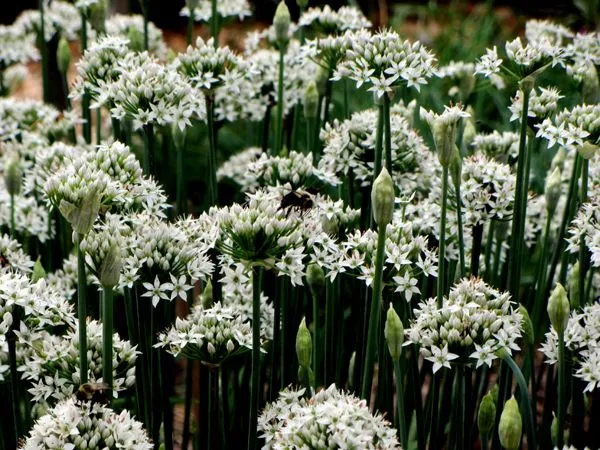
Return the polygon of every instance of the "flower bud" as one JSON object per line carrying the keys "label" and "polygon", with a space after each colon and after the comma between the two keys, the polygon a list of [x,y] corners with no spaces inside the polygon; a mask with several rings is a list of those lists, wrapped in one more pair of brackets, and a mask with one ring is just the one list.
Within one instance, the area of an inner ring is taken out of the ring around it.
{"label": "flower bud", "polygon": [[384,334],[388,347],[391,356],[394,361],[398,361],[400,359],[402,352],[402,347],[404,340],[404,330],[403,325],[398,315],[395,311],[391,303],[388,310],[384,331]]}
{"label": "flower bud", "polygon": [[66,38],[64,36],[60,38],[57,49],[56,59],[58,68],[60,72],[63,76],[66,76],[70,64],[71,56],[71,52],[69,44]]}
{"label": "flower bud", "polygon": [[560,171],[558,167],[556,167],[546,181],[545,196],[546,204],[546,208],[549,215],[553,215],[556,209],[559,200],[561,195],[561,175]]}
{"label": "flower bud", "polygon": [[4,179],[7,192],[12,196],[17,195],[21,192],[21,187],[23,176],[21,168],[20,159],[17,153],[11,156],[6,164],[4,171]]}
{"label": "flower bud", "polygon": [[533,89],[535,86],[537,75],[540,73],[536,74],[534,71],[534,74],[532,74],[524,78],[520,81],[519,86],[520,90],[524,93],[530,93]]}
{"label": "flower bud", "polygon": [[198,7],[199,1],[200,0],[185,0],[186,5],[190,11],[195,8]]}
{"label": "flower bud", "polygon": [[204,287],[204,289],[201,295],[201,303],[203,308],[208,309],[212,307],[213,303],[213,287],[212,282],[209,278]]}
{"label": "flower bud", "polygon": [[304,10],[307,6],[308,4],[308,0],[296,0],[296,2],[300,10]]}
{"label": "flower bud", "polygon": [[95,30],[100,33],[105,33],[105,25],[106,17],[108,6],[108,0],[97,0],[89,9],[89,20],[91,27]]}
{"label": "flower bud", "polygon": [[551,425],[550,434],[551,432],[551,439],[552,443],[555,448],[557,444],[558,432],[558,420],[555,414],[553,412],[553,419]]}
{"label": "flower bud", "polygon": [[291,21],[291,18],[289,10],[284,0],[281,0],[276,10],[274,18],[273,23],[275,30],[275,35],[277,43],[281,45],[287,45],[289,38],[288,34]]}
{"label": "flower bud", "polygon": [[522,433],[522,420],[518,404],[513,395],[505,404],[499,421],[498,431],[500,442],[503,448],[507,450],[518,450]]}
{"label": "flower bud", "polygon": [[138,29],[134,27],[130,27],[128,31],[129,48],[133,51],[140,52],[144,51],[144,37],[142,32]]}
{"label": "flower bud", "polygon": [[47,274],[41,263],[40,259],[38,258],[35,263],[33,269],[31,276],[31,283],[35,283],[41,279],[45,279],[47,275]]}
{"label": "flower bud", "polygon": [[588,70],[586,70],[582,77],[582,91],[583,103],[589,105],[596,104],[600,102],[600,84],[598,79],[598,75],[594,64],[590,61],[587,65]]}
{"label": "flower bud", "polygon": [[568,288],[570,300],[570,306],[572,310],[577,310],[579,307],[579,297],[580,293],[579,290],[579,286],[580,268],[578,260],[572,267],[569,273],[568,282]]}
{"label": "flower bud", "polygon": [[313,296],[319,296],[323,291],[326,282],[325,273],[321,266],[314,262],[307,265],[306,277],[311,293]]}
{"label": "flower bud", "polygon": [[348,372],[348,384],[350,389],[353,389],[354,373],[356,357],[356,352],[354,351],[351,356],[349,363]]}
{"label": "flower bud", "polygon": [[452,181],[456,189],[460,186],[462,171],[462,159],[458,148],[455,144],[454,149],[454,153],[452,159],[450,163],[449,170]]}
{"label": "flower bud", "polygon": [[319,95],[315,81],[310,81],[304,93],[304,113],[305,119],[315,119],[318,117]]}
{"label": "flower bud", "polygon": [[587,160],[591,159],[598,151],[599,147],[596,145],[586,141],[581,145],[577,148],[577,150],[581,157]]}
{"label": "flower bud", "polygon": [[521,323],[523,332],[522,335],[524,341],[531,346],[534,342],[534,334],[533,325],[529,314],[526,308],[522,304],[519,307],[519,312],[522,317]]}
{"label": "flower bud", "polygon": [[185,144],[186,134],[185,130],[182,130],[174,123],[172,127],[172,137],[176,150],[181,151],[184,149]]}
{"label": "flower bud", "polygon": [[557,152],[553,158],[551,162],[551,167],[550,167],[553,171],[556,167],[557,168],[562,171],[567,156],[567,152],[564,148],[560,147]]}
{"label": "flower bud", "polygon": [[384,167],[374,182],[372,187],[371,196],[373,215],[375,221],[378,226],[384,226],[390,223],[392,220],[394,205],[394,184],[392,179],[386,168]]}
{"label": "flower bud", "polygon": [[496,407],[494,399],[492,394],[490,390],[482,399],[479,408],[477,420],[479,430],[481,435],[488,435],[492,430],[494,425],[496,414]]}
{"label": "flower bud", "polygon": [[317,91],[320,96],[324,96],[326,95],[328,80],[329,82],[329,71],[321,66],[318,66],[315,80]]}
{"label": "flower bud", "polygon": [[559,335],[559,336],[563,334],[568,323],[570,310],[569,302],[566,291],[560,283],[558,283],[552,293],[548,302],[547,310],[552,326]]}
{"label": "flower bud", "polygon": [[119,246],[115,244],[112,244],[106,254],[100,266],[99,277],[100,282],[103,287],[111,289],[115,287],[119,282],[122,265],[121,250]]}
{"label": "flower bud", "polygon": [[61,200],[58,206],[58,208],[61,213],[70,224],[74,232],[80,235],[85,235],[90,230],[98,215],[101,204],[101,195],[97,186],[93,186],[82,200],[80,205],[76,205],[65,200]]}
{"label": "flower bud", "polygon": [[474,116],[474,112],[471,112],[471,117],[470,119],[466,120],[464,124],[463,135],[462,143],[465,149],[469,149],[474,140],[474,139],[477,134],[476,128],[474,122],[471,118]]}
{"label": "flower bud", "polygon": [[306,326],[305,319],[303,318],[298,330],[296,338],[296,351],[298,360],[300,367],[309,369],[311,364],[312,344],[312,340],[310,332]]}

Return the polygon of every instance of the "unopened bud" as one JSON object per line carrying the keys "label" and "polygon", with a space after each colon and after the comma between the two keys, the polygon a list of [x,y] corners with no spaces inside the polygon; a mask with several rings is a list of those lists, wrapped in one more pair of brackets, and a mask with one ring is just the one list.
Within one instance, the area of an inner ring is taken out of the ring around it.
{"label": "unopened bud", "polygon": [[458,148],[455,144],[454,149],[454,153],[452,159],[450,163],[449,170],[452,181],[455,187],[456,188],[460,187],[462,171],[462,159]]}
{"label": "unopened bud", "polygon": [[581,157],[587,160],[591,159],[594,155],[598,153],[599,147],[596,145],[586,141],[581,145],[577,148],[577,150]]}
{"label": "unopened bud", "polygon": [[549,215],[553,215],[556,209],[559,200],[561,195],[561,175],[560,171],[557,166],[548,178],[547,177],[546,184],[545,192],[546,208]]}
{"label": "unopened bud", "polygon": [[523,339],[528,345],[532,345],[534,342],[534,334],[533,325],[529,314],[526,308],[522,304],[519,307],[519,312],[522,317],[521,326],[522,324],[522,335]]}
{"label": "unopened bud", "polygon": [[70,224],[74,232],[80,235],[84,235],[88,233],[96,219],[98,215],[101,204],[101,195],[98,188],[96,187],[90,189],[86,195],[82,200],[80,205],[75,205],[65,200],[61,200],[58,206],[58,208],[61,213]]}
{"label": "unopened bud", "polygon": [[275,34],[276,40],[279,45],[286,45],[289,40],[289,29],[291,21],[291,18],[289,10],[284,0],[281,0],[276,10],[274,18],[273,23],[275,30]]}
{"label": "unopened bud", "polygon": [[304,94],[304,115],[306,119],[315,119],[318,117],[319,95],[315,81],[310,81],[308,84]]}
{"label": "unopened bud", "polygon": [[106,254],[100,266],[99,278],[100,282],[103,287],[112,289],[117,285],[120,279],[120,275],[122,266],[121,251],[119,246],[115,244],[112,244]]}
{"label": "unopened bud", "polygon": [[306,277],[312,296],[318,296],[322,293],[325,286],[326,279],[324,269],[318,264],[313,262],[308,265],[306,273]]}
{"label": "unopened bud", "polygon": [[198,7],[199,1],[200,0],[185,0],[186,5],[190,11],[195,8]]}
{"label": "unopened bud", "polygon": [[348,370],[348,384],[350,389],[354,388],[353,387],[355,365],[356,357],[356,352],[354,351],[351,356],[349,363]]}
{"label": "unopened bud", "polygon": [[318,66],[315,81],[318,93],[322,97],[326,95],[328,80],[329,82],[329,71],[321,66]]}
{"label": "unopened bud", "polygon": [[95,30],[100,33],[105,33],[105,24],[108,6],[108,0],[99,0],[90,6],[89,11],[89,20],[91,27]]}
{"label": "unopened bud", "polygon": [[539,74],[535,73],[537,74],[532,74],[524,78],[520,81],[519,86],[520,90],[524,93],[530,93],[533,89],[535,87],[536,79]]}
{"label": "unopened bud", "polygon": [[47,274],[41,263],[40,259],[38,258],[35,263],[32,271],[31,278],[32,283],[34,283],[40,280],[41,279],[45,279],[47,275]]}
{"label": "unopened bud", "polygon": [[312,340],[310,332],[306,326],[305,319],[303,318],[298,330],[296,338],[296,350],[298,361],[300,366],[304,368],[310,368],[312,351]]}
{"label": "unopened bud", "polygon": [[384,226],[388,224],[392,221],[395,195],[394,194],[394,184],[392,179],[386,168],[384,167],[374,182],[372,187],[371,196],[373,215],[375,221],[378,226]]}
{"label": "unopened bud", "polygon": [[15,154],[11,156],[6,164],[4,171],[4,179],[7,192],[12,196],[17,195],[21,192],[21,186],[23,177],[19,155]]}
{"label": "unopened bud", "polygon": [[133,51],[140,52],[144,50],[144,38],[143,34],[140,30],[135,27],[130,27],[128,31],[129,48]]}
{"label": "unopened bud", "polygon": [[570,301],[570,305],[572,310],[576,310],[580,307],[579,301],[580,293],[579,289],[580,275],[580,266],[578,260],[572,267],[569,273],[568,282],[568,286]]}
{"label": "unopened bud", "polygon": [[596,104],[600,102],[600,83],[599,83],[597,71],[594,64],[590,61],[587,65],[588,70],[585,71],[582,78],[582,91],[583,103],[590,105]]}
{"label": "unopened bud", "polygon": [[203,308],[208,309],[212,307],[213,303],[213,287],[212,282],[209,278],[204,287],[204,289],[201,295],[201,303]]}
{"label": "unopened bud", "polygon": [[553,412],[553,420],[552,420],[550,432],[551,432],[551,439],[552,443],[556,448],[558,436],[558,420],[555,414]]}
{"label": "unopened bud", "polygon": [[481,435],[488,435],[492,430],[494,425],[496,414],[496,403],[494,399],[491,390],[482,399],[479,408],[477,419],[478,427]]}
{"label": "unopened bud", "polygon": [[398,315],[395,311],[391,303],[388,309],[384,331],[384,334],[392,360],[399,361],[402,353],[402,347],[404,340],[404,330],[403,325]]}
{"label": "unopened bud", "polygon": [[308,0],[296,0],[296,2],[298,6],[301,10],[304,10],[306,8],[308,4]]}
{"label": "unopened bud", "polygon": [[565,159],[566,161],[567,154],[566,150],[564,148],[560,147],[557,152],[553,158],[551,162],[551,167],[550,167],[553,171],[556,167],[557,168],[562,171],[564,167]]}
{"label": "unopened bud", "polygon": [[176,150],[181,151],[183,150],[185,146],[186,134],[185,130],[182,130],[174,123],[172,127],[172,137]]}
{"label": "unopened bud", "polygon": [[58,69],[63,76],[66,76],[70,65],[71,55],[70,45],[64,36],[60,38],[58,45],[56,57]]}
{"label": "unopened bud", "polygon": [[505,450],[518,450],[522,433],[522,420],[518,404],[513,395],[505,404],[500,419],[498,430],[499,439],[502,446]]}
{"label": "unopened bud", "polygon": [[567,326],[569,318],[570,310],[569,302],[567,294],[563,286],[559,282],[552,293],[548,302],[547,311],[552,325],[559,336],[563,334]]}

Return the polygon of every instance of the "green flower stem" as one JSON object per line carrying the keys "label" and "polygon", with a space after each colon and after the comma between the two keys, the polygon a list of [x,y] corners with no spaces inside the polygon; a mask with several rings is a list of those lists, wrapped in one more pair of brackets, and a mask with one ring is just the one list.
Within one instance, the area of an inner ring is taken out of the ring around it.
{"label": "green flower stem", "polygon": [[526,172],[527,162],[528,157],[527,152],[527,122],[530,94],[530,90],[524,89],[522,92],[523,96],[521,120],[519,148],[517,167],[516,187],[511,236],[511,250],[509,260],[509,291],[514,301],[518,301],[519,297],[521,268],[521,251],[523,243],[523,235],[522,231],[524,226],[525,212],[523,209],[523,196],[527,191],[527,186],[524,185],[528,179]]}
{"label": "green flower stem", "polygon": [[219,408],[219,428],[221,436],[221,448],[229,448],[227,445],[226,418],[228,413],[227,412],[229,408],[228,401],[228,394],[227,373],[224,373],[225,369],[223,366],[219,366],[218,371],[218,379],[217,383]]}
{"label": "green flower stem", "polygon": [[446,264],[445,264],[446,232],[447,196],[448,198],[448,166],[442,166],[442,193],[441,216],[439,236],[440,236],[439,243],[439,259],[438,268],[437,291],[437,302],[438,308],[441,308],[443,303],[444,289],[444,284],[446,276],[445,271]]}
{"label": "green flower stem", "polygon": [[455,434],[454,437],[455,449],[462,450],[465,446],[464,431],[466,426],[465,407],[465,367],[461,364],[457,364],[457,375],[454,387],[455,390],[453,403],[458,408],[456,412],[452,414],[452,419]]}
{"label": "green flower stem", "polygon": [[429,442],[428,449],[432,450],[436,448],[437,440],[438,419],[440,392],[440,379],[439,381],[440,374],[432,374],[431,383],[430,387],[431,391],[429,398],[431,403],[429,407],[428,420],[424,429],[429,430]]}
{"label": "green flower stem", "polygon": [[273,302],[274,313],[273,324],[273,334],[271,358],[271,368],[269,388],[269,400],[273,401],[276,397],[279,391],[279,384],[277,383],[278,367],[281,371],[281,361],[279,357],[281,353],[280,345],[281,339],[281,329],[280,325],[281,319],[281,309],[280,292],[276,292]]}
{"label": "green flower stem", "polygon": [[153,128],[152,124],[148,124],[143,127],[142,132],[143,141],[144,147],[144,163],[143,168],[144,174],[148,176],[154,174],[154,137]]}
{"label": "green flower stem", "polygon": [[[138,345],[139,341],[139,337],[137,333],[135,310],[131,293],[131,289],[127,288],[124,288],[124,302],[128,337],[133,345]],[[135,383],[135,390],[137,414],[140,417],[144,418],[144,413],[142,407],[142,383]],[[138,379],[142,379],[141,375]]]}
{"label": "green flower stem", "polygon": [[218,192],[217,188],[216,169],[217,150],[216,149],[216,131],[214,121],[214,96],[206,92],[205,96],[207,120],[209,143],[209,195],[210,205],[213,206],[217,204]]}
{"label": "green flower stem", "polygon": [[[338,297],[335,296],[333,283],[329,282],[326,282],[326,297],[325,316],[324,361],[324,376],[323,380],[326,386],[327,386],[334,381],[334,374],[335,370],[333,366],[334,356],[333,338],[334,316],[334,303]],[[314,345],[313,348],[317,348]]]}
{"label": "green flower stem", "polygon": [[99,106],[96,110],[96,124],[95,122],[96,128],[96,145],[100,145],[102,140],[102,118],[101,109]]}
{"label": "green flower stem", "polygon": [[558,392],[557,415],[557,419],[558,427],[557,431],[556,444],[558,448],[562,448],[564,441],[564,431],[566,407],[566,368],[567,362],[565,358],[565,346],[564,333],[558,333],[558,368],[557,366],[558,374]]}
{"label": "green flower stem", "polygon": [[378,119],[376,131],[376,139],[374,153],[374,167],[373,180],[375,180],[381,171],[383,159],[383,145],[384,123],[385,114],[383,105],[378,105]]}
{"label": "green flower stem", "polygon": [[40,13],[40,28],[39,37],[41,63],[42,83],[42,97],[44,102],[49,102],[49,82],[48,59],[48,54],[47,45],[45,37],[45,10],[44,6],[45,0],[38,0],[38,4]]}
{"label": "green flower stem", "polygon": [[317,119],[313,118],[306,119],[307,131],[307,152],[312,153],[313,157],[313,163],[316,164],[319,156],[317,152],[317,147],[315,144],[316,139],[315,138],[315,134],[317,131],[316,124],[316,120]]}
{"label": "green flower stem", "polygon": [[260,308],[261,286],[261,274],[262,268],[259,266],[253,266],[252,271],[253,299],[253,314],[252,327],[253,331],[252,340],[252,367],[251,390],[250,415],[249,425],[248,448],[250,450],[257,448],[257,424],[259,405],[260,379],[260,354],[261,350],[260,331]]}
{"label": "green flower stem", "polygon": [[348,80],[344,78],[342,81],[343,91],[343,116],[345,120],[349,119],[350,117],[349,106],[349,97]]}
{"label": "green flower stem", "polygon": [[470,266],[472,276],[479,277],[479,270],[480,256],[482,247],[483,229],[483,224],[477,224],[472,227],[472,231],[473,241],[471,253],[471,268]]}
{"label": "green flower stem", "polygon": [[485,273],[485,280],[489,283],[491,272],[491,262],[492,256],[493,242],[495,227],[495,222],[492,218],[489,222],[484,255]]}
{"label": "green flower stem", "polygon": [[[187,26],[186,37],[186,41],[188,46],[193,45],[194,23],[194,18],[195,8],[191,8],[189,12],[188,22]],[[182,448],[186,448],[188,447],[184,447]]]}
{"label": "green flower stem", "polygon": [[149,50],[149,36],[148,32],[149,12],[149,0],[142,0],[141,3],[143,15],[144,23],[143,27],[144,43],[144,50]]}
{"label": "green flower stem", "polygon": [[216,448],[213,444],[214,437],[213,435],[214,419],[216,402],[217,390],[216,383],[218,382],[217,375],[214,368],[209,368],[208,373],[208,390],[209,388],[208,397],[208,412],[207,419],[208,423],[207,430],[207,449]]}
{"label": "green flower stem", "polygon": [[[86,143],[91,144],[91,121],[90,100],[90,96],[89,91],[85,89],[82,96],[81,102],[82,116],[84,121],[82,126],[83,134]],[[81,15],[81,56],[87,48],[88,44],[87,31],[87,18],[83,12]]]}
{"label": "green flower stem", "polygon": [[[16,345],[17,338],[14,331],[19,329],[20,318],[16,317],[14,318],[16,319],[10,329],[7,337],[9,366],[10,374],[10,385],[12,409],[14,426],[15,442],[18,442],[22,432],[21,428],[20,399],[19,379],[17,370],[18,362],[17,364]],[[17,316],[19,312],[15,311],[15,316]]]}
{"label": "green flower stem", "polygon": [[77,235],[77,278],[78,282],[77,286],[78,302],[79,345],[80,369],[80,384],[87,383],[88,379],[87,341],[87,283],[83,251],[81,251],[80,245],[83,235]]}
{"label": "green flower stem", "polygon": [[217,8],[217,0],[211,0],[211,35],[214,41],[214,47],[217,48],[219,47],[219,18]]}
{"label": "green flower stem", "polygon": [[367,344],[363,369],[361,397],[369,403],[372,386],[374,365],[379,324],[382,299],[383,283],[383,270],[385,255],[386,229],[386,225],[378,226],[378,238],[375,262],[375,272],[373,286],[373,292],[369,318]]}
{"label": "green flower stem", "polygon": [[329,119],[329,112],[331,108],[332,96],[332,87],[333,83],[330,79],[332,76],[332,69],[329,69],[328,74],[328,80],[326,84],[326,87],[324,99],[323,118],[323,122],[322,126],[328,123]]}
{"label": "green flower stem", "polygon": [[544,234],[540,259],[538,265],[536,290],[533,307],[532,322],[536,338],[541,336],[543,329],[542,312],[545,305],[543,295],[545,291],[547,262],[549,246],[550,244],[550,237],[552,218],[551,214],[547,214],[544,230]]}
{"label": "green flower stem", "polygon": [[184,158],[185,142],[182,147],[176,149],[176,212],[179,216],[187,212],[187,199],[185,193],[185,177]]}
{"label": "green flower stem", "polygon": [[459,244],[460,278],[463,278],[466,274],[465,253],[464,234],[463,230],[462,211],[462,202],[460,188],[460,184],[455,185],[456,198],[456,208],[457,220],[458,234]]}
{"label": "green flower stem", "polygon": [[404,389],[402,379],[402,374],[399,360],[393,360],[394,371],[395,375],[396,387],[397,421],[401,445],[403,449],[408,449],[408,432],[405,414],[405,410]]}
{"label": "green flower stem", "polygon": [[411,350],[410,363],[409,365],[412,388],[407,391],[411,392],[412,390],[414,397],[414,407],[417,431],[417,441],[418,445],[417,448],[421,449],[425,449],[426,447],[425,423],[423,413],[423,407],[421,393],[421,384],[419,378],[419,356],[414,346]]}
{"label": "green flower stem", "polygon": [[[504,351],[501,351],[501,358],[511,369],[519,387],[520,395],[520,404],[524,419],[524,423],[528,441],[528,448],[535,449],[537,448],[535,429],[535,417],[533,413],[532,403],[529,394],[527,383],[520,369],[508,352]],[[558,448],[562,448],[562,443],[560,443]]]}
{"label": "green flower stem", "polygon": [[494,259],[493,264],[492,275],[490,279],[494,286],[499,286],[501,275],[500,270],[500,266],[502,251],[502,245],[503,241],[501,239],[497,239],[495,246],[494,252]]}
{"label": "green flower stem", "polygon": [[[67,74],[61,74],[61,79],[63,87],[65,104],[66,106],[66,110],[70,112],[72,109],[72,105],[71,101],[69,97],[69,87],[68,83]],[[76,144],[76,132],[75,127],[70,127],[69,132],[69,138],[72,144]]]}
{"label": "green flower stem", "polygon": [[313,365],[312,369],[314,374],[315,385],[319,385],[320,380],[321,380],[319,368],[319,364],[321,356],[320,352],[322,344],[320,339],[319,312],[319,297],[318,293],[313,293],[312,296],[313,320]]}
{"label": "green flower stem", "polygon": [[[585,295],[586,291],[585,284],[588,262],[586,256],[587,251],[585,241],[585,233],[581,233],[580,236],[578,261],[579,259],[579,296],[580,294],[579,304],[582,308],[586,305],[587,299]],[[581,179],[580,206],[586,203],[588,199],[588,189],[589,167],[589,159],[583,159]]]}
{"label": "green flower stem", "polygon": [[15,239],[15,203],[14,194],[10,194],[10,235],[12,239]]}
{"label": "green flower stem", "polygon": [[385,158],[385,166],[389,174],[393,177],[392,164],[391,137],[391,124],[390,103],[390,99],[388,95],[384,93],[383,97],[384,129],[384,136]]}
{"label": "green flower stem", "polygon": [[267,153],[269,148],[269,138],[270,122],[272,107],[271,103],[267,103],[265,114],[262,123],[262,136],[261,145],[262,153]]}
{"label": "green flower stem", "polygon": [[273,149],[273,155],[279,155],[281,151],[283,143],[283,115],[284,89],[283,85],[285,64],[285,56],[287,48],[285,45],[281,45],[279,49],[279,69],[277,93],[277,106],[276,117],[275,140],[275,145]]}
{"label": "green flower stem", "polygon": [[286,386],[289,382],[289,373],[288,366],[291,359],[288,347],[289,338],[289,334],[287,331],[290,326],[291,306],[288,281],[282,276],[279,283],[279,294],[281,306],[280,345],[280,386]]}
{"label": "green flower stem", "polygon": [[102,312],[103,334],[102,374],[103,380],[108,386],[109,399],[112,399],[113,381],[113,368],[112,364],[113,354],[113,345],[114,297],[114,293],[112,288],[103,287],[102,295]]}

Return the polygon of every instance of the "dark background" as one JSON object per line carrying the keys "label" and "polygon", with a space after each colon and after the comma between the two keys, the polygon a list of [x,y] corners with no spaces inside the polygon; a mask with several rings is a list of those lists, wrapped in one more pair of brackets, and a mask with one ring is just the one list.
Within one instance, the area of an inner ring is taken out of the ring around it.
{"label": "dark background", "polygon": [[[545,17],[550,16],[563,17],[575,11],[571,0],[529,0],[511,1],[494,1],[494,6],[508,6],[513,8],[517,14],[533,17]],[[159,28],[178,29],[184,26],[185,20],[179,17],[179,12],[184,4],[184,0],[150,0],[150,18]],[[0,0],[0,23],[11,24],[22,10],[37,8],[38,0]],[[254,7],[254,18],[259,21],[267,23],[271,21],[277,2],[276,0],[250,0]],[[139,12],[139,4],[137,0],[111,0],[112,7],[119,12]],[[363,11],[369,17],[376,16],[379,0],[357,0]],[[309,0],[309,6],[314,6],[328,4],[335,9],[348,3],[344,0],[329,0],[325,1]],[[396,5],[426,5],[427,1],[404,2],[391,0],[386,0],[388,7],[392,8]],[[294,17],[297,17],[297,9],[295,0],[286,0]],[[439,4],[446,4],[448,1],[440,1]],[[476,4],[480,2],[473,1],[469,4]]]}

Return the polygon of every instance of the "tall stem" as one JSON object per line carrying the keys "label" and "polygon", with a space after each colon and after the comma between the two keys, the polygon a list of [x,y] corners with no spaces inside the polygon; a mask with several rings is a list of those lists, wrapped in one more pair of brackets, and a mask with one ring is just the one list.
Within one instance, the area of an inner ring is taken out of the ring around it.
{"label": "tall stem", "polygon": [[384,138],[385,150],[385,166],[389,174],[393,177],[392,164],[391,139],[391,127],[390,104],[390,99],[388,95],[384,93],[383,100],[384,124],[384,132],[385,140]]}
{"label": "tall stem", "polygon": [[448,189],[448,166],[444,165],[442,168],[442,194],[441,215],[439,237],[440,235],[439,246],[439,259],[438,268],[437,291],[437,302],[438,308],[441,308],[443,303],[444,289],[444,285],[446,276],[445,273],[446,225],[446,221]]}
{"label": "tall stem", "polygon": [[462,214],[462,202],[460,188],[460,183],[455,184],[456,199],[456,203],[457,225],[458,229],[459,249],[460,273],[461,278],[466,275],[465,254],[465,248],[463,227]]}
{"label": "tall stem", "polygon": [[149,49],[149,37],[148,33],[149,11],[149,0],[142,0],[142,6],[144,23],[143,24],[144,44],[144,48],[147,52]]}
{"label": "tall stem", "polygon": [[543,328],[541,319],[543,306],[544,306],[543,295],[545,291],[547,265],[548,249],[549,249],[551,225],[552,221],[552,216],[548,211],[545,225],[541,256],[538,265],[538,269],[536,289],[532,318],[532,323],[534,327],[535,337],[539,336],[541,333]]}
{"label": "tall stem", "polygon": [[15,239],[15,203],[14,194],[10,194],[10,234],[12,239]]}
{"label": "tall stem", "polygon": [[255,265],[252,269],[253,301],[252,340],[252,367],[251,390],[250,415],[249,426],[248,445],[248,449],[252,450],[257,447],[257,423],[259,403],[260,377],[260,307],[260,298],[261,290],[260,281],[262,268]]}
{"label": "tall stem", "polygon": [[277,100],[277,109],[275,137],[275,146],[273,150],[273,155],[279,155],[282,149],[283,129],[283,91],[284,93],[283,86],[285,64],[284,60],[286,51],[286,46],[281,44],[279,51],[279,73],[278,77]]}
{"label": "tall stem", "polygon": [[[578,279],[579,287],[579,303],[580,307],[584,307],[587,299],[585,295],[586,290],[585,285],[587,267],[585,233],[581,233],[580,236],[579,249],[579,253],[578,257],[579,261],[579,281]],[[588,190],[589,164],[589,159],[583,159],[581,181],[580,203],[580,207],[587,202]]]}
{"label": "tall stem", "polygon": [[48,103],[49,99],[49,84],[48,61],[48,56],[47,45],[45,37],[45,10],[44,6],[45,0],[39,0],[38,2],[40,14],[40,37],[39,41],[40,47],[41,67],[42,77],[42,87],[43,101]]}
{"label": "tall stem", "polygon": [[334,287],[332,282],[326,282],[326,298],[325,321],[324,353],[324,382],[326,386],[333,382],[334,366],[332,363],[335,359],[333,343],[334,310],[334,303],[337,299],[334,293]]}
{"label": "tall stem", "polygon": [[142,136],[143,134],[144,152],[144,164],[143,168],[145,176],[154,175],[154,139],[153,128],[152,124],[148,124],[143,127]]}
{"label": "tall stem", "polygon": [[103,334],[102,374],[103,382],[107,384],[107,389],[109,393],[109,398],[112,399],[113,381],[113,367],[112,363],[113,355],[113,323],[114,317],[113,313],[114,295],[113,288],[103,287],[103,299],[102,312]]}
{"label": "tall stem", "polygon": [[80,247],[80,243],[84,235],[77,235],[77,274],[78,284],[77,288],[78,300],[78,314],[79,336],[79,348],[80,370],[80,384],[87,383],[88,379],[87,341],[87,287],[87,283],[84,259],[83,253]]}
{"label": "tall stem", "polygon": [[408,431],[406,428],[405,405],[404,396],[404,389],[402,379],[402,374],[400,366],[400,361],[394,359],[393,362],[395,375],[396,387],[397,418],[399,432],[401,445],[403,449],[408,449]]}
{"label": "tall stem", "polygon": [[527,186],[524,186],[526,178],[525,170],[527,165],[527,122],[530,93],[530,89],[522,89],[523,96],[521,120],[519,148],[517,167],[517,175],[511,238],[511,250],[509,262],[509,290],[513,300],[518,301],[519,295],[521,268],[521,250],[523,242],[522,227],[522,223],[525,213],[523,209],[523,195],[526,195]]}
{"label": "tall stem", "polygon": [[217,7],[217,0],[211,0],[211,35],[213,39],[215,48],[219,48],[219,19]]}
{"label": "tall stem", "polygon": [[[83,124],[82,126],[84,139],[89,145],[91,142],[91,121],[90,100],[90,96],[89,91],[85,89],[82,97],[81,104],[83,120]],[[83,55],[86,49],[88,44],[87,31],[87,18],[83,12],[81,15],[81,54]]]}
{"label": "tall stem", "polygon": [[216,164],[217,153],[216,148],[216,132],[214,122],[214,96],[207,93],[205,96],[207,120],[209,140],[209,193],[210,205],[213,206],[217,204],[217,195]]}
{"label": "tall stem", "polygon": [[556,439],[558,448],[562,448],[564,441],[564,433],[566,401],[566,371],[565,348],[564,333],[558,333],[558,392],[557,415],[558,426]]}
{"label": "tall stem", "polygon": [[187,28],[186,37],[186,41],[188,46],[192,46],[193,44],[194,24],[194,20],[195,8],[190,8],[189,13]]}
{"label": "tall stem", "polygon": [[370,310],[367,340],[367,345],[363,370],[361,397],[369,402],[372,385],[377,340],[377,336],[379,325],[383,289],[382,278],[385,254],[386,224],[378,226],[378,237],[375,264],[375,272],[373,286],[373,293]]}
{"label": "tall stem", "polygon": [[178,215],[184,214],[187,209],[187,200],[185,194],[185,179],[184,160],[184,156],[185,142],[182,147],[176,149],[176,211]]}
{"label": "tall stem", "polygon": [[319,385],[320,379],[321,381],[319,367],[318,365],[320,361],[321,340],[319,338],[320,334],[319,319],[319,308],[318,306],[319,296],[316,292],[312,294],[313,318],[313,370],[315,382],[315,385]]}

